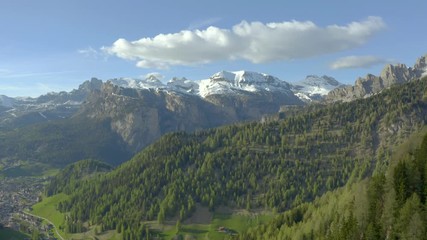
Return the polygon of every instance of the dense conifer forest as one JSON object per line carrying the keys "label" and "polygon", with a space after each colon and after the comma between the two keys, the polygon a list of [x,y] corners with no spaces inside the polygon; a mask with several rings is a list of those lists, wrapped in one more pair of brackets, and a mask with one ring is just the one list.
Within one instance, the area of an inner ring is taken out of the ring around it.
{"label": "dense conifer forest", "polygon": [[427,221],[426,215],[427,179],[427,135],[424,134],[422,141],[418,148],[414,149],[414,141],[407,143],[404,147],[400,147],[394,155],[390,164],[386,171],[376,173],[371,177],[362,181],[350,184],[343,188],[330,192],[310,203],[305,203],[278,216],[269,223],[255,227],[238,236],[237,239],[427,239],[426,231]]}
{"label": "dense conifer forest", "polygon": [[[192,133],[174,133],[166,135],[111,172],[95,174],[83,178],[79,177],[79,171],[86,169],[88,164],[67,168],[70,174],[63,173],[50,183],[46,192],[47,196],[63,192],[70,197],[58,205],[58,209],[66,214],[65,226],[69,232],[79,232],[83,223],[101,225],[101,230],[114,229],[123,233],[124,239],[144,239],[151,233],[144,222],[155,220],[161,223],[170,218],[186,219],[194,213],[197,203],[206,206],[212,211],[221,206],[243,209],[267,209],[280,214],[273,222],[249,230],[236,238],[243,239],[291,239],[298,234],[303,239],[382,239],[386,237],[407,239],[414,234],[425,234],[426,171],[427,139],[413,155],[408,155],[392,166],[393,149],[404,141],[413,133],[423,129],[427,115],[427,78],[394,87],[369,98],[346,103],[336,103],[329,105],[312,105],[285,116],[283,120],[240,124]],[[327,203],[359,188],[367,196],[363,199],[355,193],[350,201],[334,200],[348,205],[335,209]],[[360,208],[364,204],[368,206],[364,213]],[[324,215],[314,216],[322,211]]]}
{"label": "dense conifer forest", "polygon": [[5,130],[0,133],[0,144],[2,148],[0,152],[0,158],[14,160],[25,160],[31,162],[41,162],[53,166],[62,168],[69,164],[85,158],[91,158],[98,159],[111,164],[117,165],[130,158],[132,154],[118,135],[111,130],[109,120],[97,121],[77,116],[69,119],[44,123],[40,123],[10,130]]}

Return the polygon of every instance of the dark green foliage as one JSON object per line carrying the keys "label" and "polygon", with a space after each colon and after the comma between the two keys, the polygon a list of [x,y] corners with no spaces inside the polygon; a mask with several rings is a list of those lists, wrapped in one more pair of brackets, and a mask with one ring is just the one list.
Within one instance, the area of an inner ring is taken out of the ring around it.
{"label": "dark green foliage", "polygon": [[384,191],[385,183],[385,177],[383,174],[379,174],[372,177],[369,183],[367,193],[369,207],[368,205],[368,216],[367,220],[368,226],[366,233],[366,239],[382,239],[384,238],[381,233],[381,229],[380,222],[384,207],[383,205],[384,203],[385,189]]}
{"label": "dark green foliage", "polygon": [[22,160],[27,160],[31,162],[41,162],[50,164],[56,166],[63,167],[78,160],[90,158],[97,159],[116,165],[130,158],[131,154],[126,148],[126,146],[118,135],[111,130],[110,123],[106,121],[101,122],[84,118],[77,117],[60,121],[32,125],[6,132],[0,134],[0,159],[7,158]]}
{"label": "dark green foliage", "polygon": [[49,184],[45,188],[45,193],[48,197],[57,193],[62,192],[67,194],[71,194],[71,190],[77,188],[87,180],[95,174],[104,173],[112,170],[112,166],[102,162],[88,159],[89,160],[82,160],[72,164],[64,168],[63,170],[50,180]]}
{"label": "dark green foliage", "polygon": [[407,199],[403,206],[399,206],[400,208],[398,212],[399,214],[397,217],[395,227],[395,235],[402,239],[427,239],[425,226],[427,225],[427,222],[425,218],[425,209],[423,209],[423,205],[421,204],[420,199],[415,192],[411,197]]}
{"label": "dark green foliage", "polygon": [[393,186],[396,193],[396,199],[399,205],[403,205],[407,200],[407,199],[416,194],[422,203],[426,203],[426,190],[427,184],[426,180],[427,158],[427,136],[422,142],[421,147],[416,151],[414,155],[409,156],[405,159],[400,160],[394,169],[393,174]]}
{"label": "dark green foliage", "polygon": [[413,173],[409,170],[412,170],[408,167],[409,163],[405,161],[400,161],[396,167],[394,171],[394,189],[396,193],[398,203],[401,205],[411,196],[411,191],[410,187],[411,185],[410,178],[412,177],[409,175]]}
{"label": "dark green foliage", "polygon": [[[245,235],[242,239],[273,238],[279,234],[281,230],[304,221],[308,202],[328,191],[372,175],[373,171],[387,165],[389,158],[388,147],[399,143],[412,132],[421,128],[426,120],[426,104],[422,98],[427,88],[426,81],[415,81],[392,89],[370,98],[347,103],[338,103],[327,106],[316,105],[303,109],[279,122],[241,124],[193,133],[176,133],[167,135],[110,173],[96,176],[89,181],[69,187],[70,199],[60,204],[60,210],[68,213],[73,222],[88,221],[93,224],[102,224],[104,229],[119,229],[127,236],[142,236],[146,229],[140,223],[147,220],[157,220],[161,223],[169,217],[176,216],[184,220],[194,211],[196,202],[213,209],[223,204],[235,208],[266,208],[281,212],[291,208],[296,208],[268,226],[262,226],[252,234]],[[385,236],[377,214],[383,214],[384,176],[379,175],[371,181],[369,189],[368,219],[369,237]],[[358,239],[361,232],[358,221],[351,212],[338,216],[330,222],[335,224],[328,236],[336,239],[348,234]],[[305,238],[318,238],[318,233],[312,231],[305,234]],[[50,192],[61,192],[59,188],[52,188]],[[398,130],[392,127],[399,124]]]}
{"label": "dark green foliage", "polygon": [[[355,201],[356,196],[365,194],[354,189],[337,193],[338,202],[348,202],[348,195],[353,196],[348,207],[337,207],[327,215],[317,216],[320,212],[325,213],[322,207],[328,208],[327,204],[321,205],[317,201],[283,213],[267,224],[251,229],[237,237],[237,239],[292,239],[296,236],[302,236],[303,239],[337,239],[427,239],[427,233],[426,202],[425,195],[420,197],[419,193],[423,194],[427,186],[424,177],[427,161],[426,155],[427,151],[427,134],[420,147],[415,153],[406,155],[395,164],[389,165],[389,172],[393,174],[387,176],[381,173],[372,176],[367,183],[356,183],[364,187],[358,189],[366,189],[366,198],[360,197]],[[297,222],[288,217],[293,215],[295,211],[302,211],[304,217]],[[356,210],[362,221],[359,221],[355,215]],[[367,208],[354,209],[356,205]],[[321,223],[314,221],[321,218]],[[319,224],[325,226],[315,227]]]}

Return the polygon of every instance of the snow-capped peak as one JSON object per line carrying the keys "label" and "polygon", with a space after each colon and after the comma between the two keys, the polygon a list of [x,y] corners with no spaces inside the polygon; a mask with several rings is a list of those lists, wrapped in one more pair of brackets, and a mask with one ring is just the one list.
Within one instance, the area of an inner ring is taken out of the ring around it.
{"label": "snow-capped peak", "polygon": [[237,94],[245,92],[273,91],[277,91],[290,93],[290,86],[288,83],[267,74],[248,71],[237,71],[233,72],[225,71],[221,71],[211,76],[210,78],[196,81],[185,79],[187,78],[173,78],[166,84],[163,83],[154,76],[150,76],[145,79],[119,78],[109,80],[109,82],[115,85],[126,88],[151,89],[158,89],[196,95],[204,98],[210,95],[221,94]]}
{"label": "snow-capped peak", "polygon": [[213,75],[210,79],[214,81],[227,81],[232,82],[237,85],[240,84],[251,84],[262,83],[271,82],[278,79],[267,74],[255,72],[240,70],[242,71],[236,71],[232,72],[224,71],[219,72]]}
{"label": "snow-capped peak", "polygon": [[225,94],[223,95],[263,92],[279,92],[289,94],[294,94],[304,101],[310,101],[314,99],[319,99],[326,95],[330,91],[343,85],[332,77],[324,76],[309,75],[303,80],[292,85],[273,76],[262,73],[240,70],[242,71],[221,71],[214,74],[210,78],[199,80],[189,80],[185,78],[173,78],[165,84],[158,79],[153,75],[149,76],[145,79],[119,78],[108,80],[113,84],[127,88],[150,89],[162,90],[194,95],[205,98],[211,95]]}
{"label": "snow-capped peak", "polygon": [[320,86],[329,87],[327,86],[335,87],[341,85],[343,85],[342,84],[332,77],[326,76],[325,75],[320,77],[316,75],[308,75],[305,79],[300,82],[300,83],[305,85],[308,86],[317,86],[322,87]]}
{"label": "snow-capped peak", "polygon": [[210,95],[221,94],[238,94],[244,92],[259,92],[264,91],[275,92],[279,91],[283,92],[290,93],[290,86],[288,83],[277,78],[266,74],[248,71],[236,71],[234,72],[222,71],[213,75],[208,79],[200,80],[199,85],[199,95],[204,98]]}
{"label": "snow-capped peak", "polygon": [[223,81],[234,82],[237,75],[232,72],[224,71],[219,71],[221,72],[216,73],[210,77],[210,80],[215,81]]}
{"label": "snow-capped peak", "polygon": [[[149,75],[146,79],[145,77],[145,82],[150,82],[155,83],[162,82],[154,75]],[[144,81],[143,79],[142,81]]]}
{"label": "snow-capped peak", "polygon": [[308,75],[305,79],[295,83],[292,88],[293,92],[299,97],[303,100],[309,101],[322,98],[322,97],[327,95],[330,91],[336,88],[346,86],[332,77],[326,76]]}

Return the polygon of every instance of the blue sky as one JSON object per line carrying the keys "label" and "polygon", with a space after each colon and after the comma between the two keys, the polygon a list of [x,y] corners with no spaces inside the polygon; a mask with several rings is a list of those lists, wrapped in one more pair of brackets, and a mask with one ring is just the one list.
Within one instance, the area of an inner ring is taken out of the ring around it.
{"label": "blue sky", "polygon": [[117,77],[131,77],[138,78],[154,72],[164,77],[164,82],[175,76],[201,80],[221,70],[248,70],[268,73],[290,82],[301,80],[308,74],[329,75],[344,83],[353,83],[358,76],[364,76],[368,73],[378,74],[386,62],[399,62],[412,66],[418,57],[427,53],[427,36],[424,30],[427,24],[427,0],[389,1],[349,1],[337,0],[307,1],[246,1],[158,0],[154,1],[136,0],[111,1],[107,0],[16,0],[0,2],[0,95],[17,96],[36,96],[50,91],[71,90],[92,76],[105,80]]}

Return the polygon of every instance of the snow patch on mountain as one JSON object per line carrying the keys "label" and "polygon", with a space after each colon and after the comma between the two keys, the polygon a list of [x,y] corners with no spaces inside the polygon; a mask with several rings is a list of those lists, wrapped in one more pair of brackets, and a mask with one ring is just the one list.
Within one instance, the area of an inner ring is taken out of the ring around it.
{"label": "snow patch on mountain", "polygon": [[215,74],[208,79],[200,80],[199,87],[199,95],[202,97],[206,97],[210,95],[219,94],[237,94],[243,92],[261,92],[265,91],[270,92],[278,92],[291,93],[290,88],[290,84],[277,78],[267,74],[260,73],[248,71],[238,71],[234,72],[222,71]]}
{"label": "snow patch on mountain", "polygon": [[293,83],[292,89],[295,95],[297,95],[301,100],[306,101],[319,100],[325,96],[331,91],[336,88],[340,87],[344,87],[345,85],[339,82],[335,79],[331,77],[327,76],[321,76],[321,77],[314,75],[308,75],[305,79],[294,84]]}
{"label": "snow patch on mountain", "polygon": [[221,71],[214,74],[209,79],[195,80],[191,80],[184,78],[173,78],[165,84],[154,76],[150,76],[145,79],[117,78],[109,80],[112,84],[126,88],[151,89],[194,95],[204,98],[213,95],[235,95],[251,93],[272,92],[278,92],[290,95],[293,94],[302,100],[307,102],[320,99],[334,89],[344,85],[331,77],[310,75],[305,79],[294,84],[291,84],[276,77],[262,73],[247,71]]}
{"label": "snow patch on mountain", "polygon": [[110,82],[115,85],[125,88],[149,89],[159,89],[167,88],[165,87],[167,86],[154,76],[152,76],[152,75],[145,79],[120,78],[118,78],[107,80]]}
{"label": "snow patch on mountain", "polygon": [[173,77],[167,84],[167,86],[172,89],[174,89],[178,91],[192,94],[196,94],[198,93],[199,85],[197,82],[183,78],[179,78]]}
{"label": "snow patch on mountain", "polygon": [[221,94],[238,94],[246,92],[279,91],[291,94],[290,90],[291,86],[290,84],[270,75],[247,71],[237,71],[233,72],[225,71],[217,72],[208,79],[196,80],[189,80],[185,78],[173,78],[166,84],[164,84],[159,80],[153,76],[149,78],[145,79],[118,78],[109,80],[112,84],[126,88],[151,89],[179,92],[188,94],[197,95],[204,98],[210,95]]}

